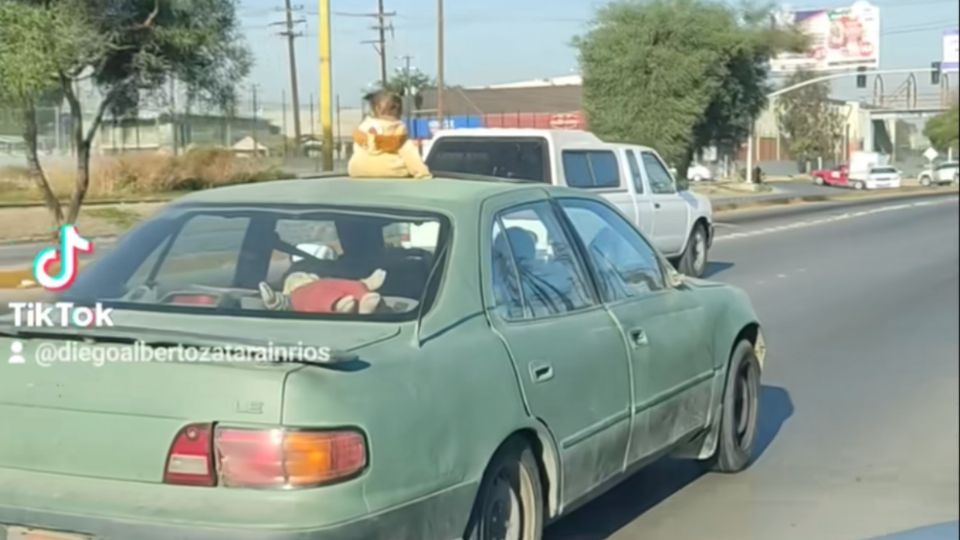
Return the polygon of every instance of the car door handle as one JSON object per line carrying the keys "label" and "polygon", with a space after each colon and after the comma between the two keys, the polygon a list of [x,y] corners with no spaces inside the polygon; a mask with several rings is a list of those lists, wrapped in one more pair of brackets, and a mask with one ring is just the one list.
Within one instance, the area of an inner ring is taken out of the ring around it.
{"label": "car door handle", "polygon": [[552,365],[548,364],[530,364],[529,367],[531,378],[534,383],[540,383],[548,381],[554,377],[554,373]]}
{"label": "car door handle", "polygon": [[647,335],[643,329],[639,328],[635,328],[629,332],[630,340],[634,347],[639,347],[648,345],[648,339]]}
{"label": "car door handle", "polygon": [[655,202],[654,204],[654,208],[656,209],[660,209],[661,208],[661,204],[659,202]]}

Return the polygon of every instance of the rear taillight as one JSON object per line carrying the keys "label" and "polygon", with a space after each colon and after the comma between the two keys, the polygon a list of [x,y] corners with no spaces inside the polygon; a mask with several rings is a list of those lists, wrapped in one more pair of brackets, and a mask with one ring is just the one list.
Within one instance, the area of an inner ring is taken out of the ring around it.
{"label": "rear taillight", "polygon": [[213,430],[211,424],[192,424],[182,428],[176,436],[168,454],[164,476],[164,483],[184,485],[203,486],[214,486],[216,482],[213,465],[211,436]]}
{"label": "rear taillight", "polygon": [[262,488],[298,488],[315,486],[349,478],[361,472],[367,465],[367,450],[364,435],[354,430],[329,431],[288,430],[284,429],[260,430],[218,427],[214,436],[214,445],[220,479],[224,486]]}

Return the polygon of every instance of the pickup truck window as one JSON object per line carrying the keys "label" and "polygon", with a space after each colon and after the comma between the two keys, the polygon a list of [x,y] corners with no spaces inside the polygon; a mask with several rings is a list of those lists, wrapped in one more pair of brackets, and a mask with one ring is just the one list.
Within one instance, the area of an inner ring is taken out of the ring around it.
{"label": "pickup truck window", "polygon": [[649,152],[643,152],[641,158],[647,173],[651,189],[654,194],[671,194],[676,193],[676,187],[672,177],[666,168],[659,159],[653,154]]}
{"label": "pickup truck window", "polygon": [[562,157],[565,177],[568,186],[589,189],[602,189],[619,188],[621,184],[618,161],[613,151],[578,151],[568,150],[562,152]]}
{"label": "pickup truck window", "polygon": [[446,137],[436,140],[425,162],[434,173],[441,172],[461,173],[519,179],[550,183],[551,178],[546,166],[546,141],[541,138],[494,138],[472,137]]}

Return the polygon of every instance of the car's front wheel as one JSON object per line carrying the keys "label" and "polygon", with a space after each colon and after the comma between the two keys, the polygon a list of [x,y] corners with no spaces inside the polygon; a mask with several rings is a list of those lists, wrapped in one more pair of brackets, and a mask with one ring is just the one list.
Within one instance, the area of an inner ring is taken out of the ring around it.
{"label": "car's front wheel", "polygon": [[760,381],[760,367],[752,344],[745,340],[737,344],[731,356],[723,397],[722,409],[717,447],[714,454],[708,461],[713,470],[725,473],[733,473],[741,471],[749,465],[757,437],[761,386]]}
{"label": "car's front wheel", "polygon": [[926,175],[925,175],[920,178],[920,184],[925,187],[927,187],[931,185],[932,181],[930,177]]}
{"label": "car's front wheel", "polygon": [[866,189],[866,185],[863,181],[858,181],[853,184],[854,189],[858,190],[862,190]]}
{"label": "car's front wheel", "polygon": [[706,228],[701,223],[697,223],[692,230],[685,249],[679,261],[678,268],[683,274],[695,277],[701,277],[704,275],[708,256],[708,240]]}
{"label": "car's front wheel", "polygon": [[540,540],[542,536],[544,516],[542,488],[539,470],[532,449],[520,439],[512,439],[501,447],[490,462],[481,484],[464,538],[468,540]]}

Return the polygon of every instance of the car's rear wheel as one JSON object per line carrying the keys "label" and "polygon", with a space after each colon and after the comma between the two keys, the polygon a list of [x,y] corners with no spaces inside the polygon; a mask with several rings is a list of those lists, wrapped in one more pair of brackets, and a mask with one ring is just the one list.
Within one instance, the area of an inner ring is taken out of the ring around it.
{"label": "car's rear wheel", "polygon": [[505,443],[490,462],[481,484],[464,538],[471,540],[540,540],[542,536],[544,511],[541,480],[538,466],[530,447],[520,439],[514,439]]}
{"label": "car's rear wheel", "polygon": [[733,473],[741,471],[749,465],[757,437],[761,385],[760,384],[760,367],[752,344],[745,340],[738,343],[731,356],[723,398],[719,435],[715,454],[707,461],[713,470],[725,473]]}
{"label": "car's rear wheel", "polygon": [[820,186],[824,185],[824,181],[822,177],[818,176],[814,179],[815,184]]}
{"label": "car's rear wheel", "polygon": [[863,190],[867,187],[865,183],[861,181],[858,181],[853,184],[854,189],[859,190]]}
{"label": "car's rear wheel", "polygon": [[708,253],[708,241],[707,232],[705,228],[701,223],[697,223],[692,230],[685,249],[680,259],[678,269],[684,274],[695,277],[702,277],[706,268]]}
{"label": "car's rear wheel", "polygon": [[927,187],[931,185],[931,178],[925,175],[920,178],[920,184],[923,186]]}

